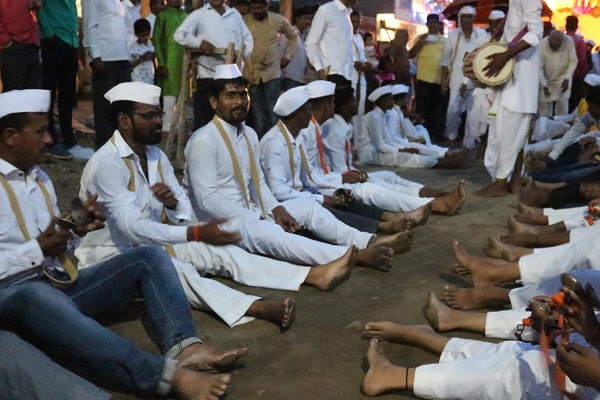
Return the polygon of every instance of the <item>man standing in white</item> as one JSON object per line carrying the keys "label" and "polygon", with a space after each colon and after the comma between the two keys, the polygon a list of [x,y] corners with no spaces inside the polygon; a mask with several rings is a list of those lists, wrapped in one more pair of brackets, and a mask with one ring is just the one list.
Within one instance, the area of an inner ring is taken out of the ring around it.
{"label": "man standing in white", "polygon": [[365,74],[371,67],[365,54],[364,43],[362,35],[359,31],[361,20],[361,13],[355,9],[350,16],[353,32],[352,39],[353,53],[353,59],[354,67],[352,81],[352,86],[355,91],[358,103],[358,112],[354,120],[354,124],[358,126],[360,123],[360,119],[365,113],[365,109],[367,90],[367,83]]}
{"label": "man standing in white", "polygon": [[[318,203],[304,200],[291,200],[281,203],[276,200],[266,184],[264,176],[258,164],[258,140],[255,132],[244,123],[249,107],[248,84],[235,64],[217,66],[210,99],[216,115],[210,123],[195,132],[189,140],[185,150],[186,165],[185,181],[196,216],[200,222],[221,218],[228,219],[222,224],[223,229],[240,232],[240,246],[251,252],[266,255],[300,264],[316,265],[324,264],[341,257],[354,246],[358,248],[356,261],[360,263],[375,267],[390,256],[377,245],[386,245],[386,239],[356,230],[341,223]],[[303,225],[318,237],[335,245],[315,241],[292,233],[298,230]]]}
{"label": "man standing in white", "polygon": [[[442,59],[442,90],[450,93],[446,119],[445,136],[451,140],[456,140],[461,123],[461,114],[472,107],[474,85],[463,75],[463,60],[465,53],[470,53],[489,40],[489,34],[482,29],[473,27],[476,14],[476,9],[470,6],[465,6],[458,12],[458,28],[449,32],[448,37],[444,45],[444,51]],[[472,141],[468,125],[465,124],[464,143]]]}
{"label": "man standing in white", "polygon": [[252,35],[246,26],[239,12],[227,6],[225,0],[208,0],[208,4],[192,12],[177,29],[173,36],[176,42],[200,53],[196,60],[197,65],[196,88],[194,99],[194,129],[197,129],[209,122],[214,114],[208,100],[212,80],[217,66],[225,63],[225,57],[223,53],[217,50],[227,48],[229,43],[234,43],[235,50],[239,52],[244,44],[245,50],[244,54],[238,54],[238,57],[249,58],[252,52],[253,46]]}
{"label": "man standing in white", "polygon": [[569,114],[568,104],[571,93],[571,82],[578,62],[574,43],[569,36],[558,30],[554,30],[545,38],[539,44],[540,60],[539,115],[545,117],[563,115]]}
{"label": "man standing in white", "polygon": [[353,49],[352,39],[353,31],[349,16],[352,12],[352,8],[357,4],[359,0],[334,0],[320,6],[312,22],[311,28],[305,43],[307,55],[310,62],[316,70],[318,79],[331,81],[337,84],[347,85],[351,84],[354,72]]}
{"label": "man standing in white", "polygon": [[520,168],[515,168],[515,164],[524,146],[531,118],[537,111],[538,102],[539,68],[539,57],[537,46],[542,36],[543,28],[541,17],[541,1],[521,0],[510,0],[508,13],[505,22],[501,42],[508,45],[508,50],[493,55],[485,69],[487,76],[496,76],[511,59],[515,59],[516,63],[513,76],[498,92],[491,112],[496,115],[495,120],[490,123],[488,142],[484,160],[485,165],[494,182],[474,194],[484,197],[497,197],[506,195],[508,191],[507,183],[512,173],[511,189],[516,191],[520,182]]}

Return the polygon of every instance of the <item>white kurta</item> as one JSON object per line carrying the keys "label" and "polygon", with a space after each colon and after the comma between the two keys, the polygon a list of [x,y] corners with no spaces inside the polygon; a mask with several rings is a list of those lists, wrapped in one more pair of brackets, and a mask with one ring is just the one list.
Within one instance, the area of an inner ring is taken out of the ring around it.
{"label": "white kurta", "polygon": [[[564,115],[569,113],[568,105],[568,101],[571,94],[571,81],[578,62],[573,39],[567,35],[563,35],[563,40],[561,45],[558,50],[554,51],[550,48],[548,38],[542,39],[539,45],[540,61],[539,109],[537,113],[541,116]],[[569,80],[569,87],[564,92],[562,89],[562,84],[564,80]],[[547,97],[543,88],[547,88],[550,93]]]}
{"label": "white kurta", "polygon": [[[357,96],[358,106],[358,111],[355,117],[355,121],[359,122],[361,118],[365,113],[365,109],[367,90],[367,83],[364,71],[360,73],[355,69],[353,71],[352,86],[355,91],[355,95]],[[365,54],[364,47],[364,42],[361,33],[356,33],[352,35],[353,57],[353,62],[359,62],[364,63],[368,61]]]}
{"label": "white kurta", "polygon": [[[410,211],[420,207],[430,202],[432,198],[423,198],[388,189],[369,182],[352,184],[342,183],[342,174],[338,172],[329,172],[325,173],[320,164],[317,134],[321,132],[321,128],[316,121],[311,121],[308,127],[301,132],[303,147],[306,153],[310,169],[310,175],[312,182],[322,187],[326,186],[338,188],[341,187],[351,190],[356,196],[360,200],[366,204],[390,211],[397,212]],[[306,178],[308,184],[310,179]]]}
{"label": "white kurta", "polygon": [[[472,95],[473,91],[473,84],[463,75],[463,60],[465,53],[469,53],[473,51],[489,40],[489,34],[484,30],[480,28],[473,28],[470,38],[467,39],[460,27],[449,32],[444,45],[444,50],[441,65],[448,68],[450,73],[449,84],[449,99],[446,120],[445,136],[454,141],[458,135],[458,131],[460,127],[462,113],[472,108],[473,99]],[[463,84],[467,85],[465,96],[460,96],[460,89]],[[465,137],[471,137],[470,128],[467,124],[465,127]]]}
{"label": "white kurta", "polygon": [[395,106],[391,109],[386,111],[386,119],[389,135],[393,145],[397,145],[401,148],[410,148],[419,150],[419,154],[431,156],[438,158],[443,158],[448,151],[448,148],[442,147],[431,143],[431,142],[423,144],[418,142],[411,142],[410,139],[422,137],[418,132],[410,120],[404,116],[404,114],[398,106]]}
{"label": "white kurta", "polygon": [[539,71],[539,58],[537,46],[542,36],[543,26],[541,18],[541,3],[536,1],[522,0],[510,0],[504,31],[501,41],[508,44],[526,27],[529,31],[520,39],[530,44],[530,48],[520,53],[515,57],[516,63],[512,78],[499,90],[491,111],[496,117],[490,124],[488,140],[484,163],[492,179],[508,179],[514,168],[514,164],[524,145],[529,128],[529,123],[533,114],[537,113],[538,101]]}
{"label": "white kurta", "polygon": [[362,165],[371,164],[390,166],[414,168],[432,168],[438,161],[436,157],[418,154],[412,154],[399,152],[399,147],[392,145],[392,141],[389,134],[385,113],[382,109],[376,106],[375,108],[364,116],[361,126],[361,131],[357,138],[356,144],[358,151],[358,160]]}
{"label": "white kurta", "polygon": [[[114,143],[108,141],[88,162],[82,174],[80,196],[86,199],[90,194],[99,193],[98,202],[103,205],[107,213],[107,226],[85,236],[76,254],[80,260],[80,266],[84,267],[98,263],[136,246],[145,244],[160,245],[173,245],[176,258],[172,257],[188,299],[194,307],[212,310],[231,326],[252,320],[243,316],[248,308],[259,297],[246,295],[211,279],[201,277],[207,275],[226,277],[246,285],[288,290],[298,290],[308,274],[308,268],[250,254],[235,246],[213,246],[198,242],[187,242],[187,225],[193,222],[192,209],[186,194],[177,181],[167,156],[155,146],[147,146],[148,180],[144,174],[138,158],[116,130]],[[178,202],[176,210],[166,210],[169,225],[161,221],[163,206],[152,193],[150,186],[160,182],[166,184],[173,192]],[[134,167],[133,176],[135,191],[127,190],[132,177],[123,158],[131,160]]]}
{"label": "white kurta", "polygon": [[[371,234],[361,232],[342,223],[315,201],[291,200],[281,203],[276,200],[266,184],[258,159],[250,159],[247,146],[246,134],[250,142],[255,158],[259,154],[257,134],[252,129],[243,125],[240,129],[219,119],[231,142],[242,173],[244,185],[250,198],[248,205],[236,179],[230,154],[213,121],[196,131],[188,141],[185,151],[186,164],[185,181],[196,216],[201,221],[219,218],[225,218],[224,228],[240,232],[242,238],[239,245],[251,252],[268,255],[300,264],[317,265],[326,263],[341,257],[347,250],[348,246],[355,245],[360,249],[364,249],[372,238]],[[281,204],[298,222],[323,240],[340,245],[333,245],[308,239],[304,237],[287,233],[278,225],[271,221],[271,210]],[[254,183],[251,178],[251,162],[256,165],[259,182]],[[255,189],[260,191],[262,206],[258,194]],[[260,218],[265,215],[267,219]]]}

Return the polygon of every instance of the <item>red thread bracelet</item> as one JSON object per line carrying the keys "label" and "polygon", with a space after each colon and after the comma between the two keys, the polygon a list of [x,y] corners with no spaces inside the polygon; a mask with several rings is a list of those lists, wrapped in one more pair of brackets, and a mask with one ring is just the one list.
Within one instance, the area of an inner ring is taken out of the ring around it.
{"label": "red thread bracelet", "polygon": [[200,225],[197,225],[193,227],[193,235],[194,241],[198,242],[202,241],[200,239]]}

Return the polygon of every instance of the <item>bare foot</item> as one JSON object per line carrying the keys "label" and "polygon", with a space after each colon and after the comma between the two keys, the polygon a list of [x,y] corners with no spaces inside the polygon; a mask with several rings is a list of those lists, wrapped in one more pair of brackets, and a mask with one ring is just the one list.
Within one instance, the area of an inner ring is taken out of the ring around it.
{"label": "bare foot", "polygon": [[437,298],[435,294],[431,292],[426,303],[422,309],[423,314],[433,329],[438,332],[446,332],[457,328],[454,316],[456,311],[449,307]]}
{"label": "bare foot", "polygon": [[397,218],[393,218],[386,221],[381,221],[378,225],[378,231],[382,233],[391,234],[407,231],[413,227],[414,223],[411,219],[403,215],[402,215]]}
{"label": "bare foot", "polygon": [[551,190],[547,189],[543,189],[535,187],[529,187],[527,188],[523,188],[519,194],[519,201],[525,205],[535,207],[545,207],[548,203],[549,197]]}
{"label": "bare foot", "polygon": [[218,351],[207,345],[197,343],[189,346],[184,349],[174,358],[180,361],[179,366],[182,367],[201,371],[204,370],[222,370],[230,367],[240,358],[246,355],[249,349],[245,348],[223,351]]}
{"label": "bare foot", "polygon": [[520,212],[518,213],[514,213],[513,216],[514,219],[519,222],[528,224],[545,226],[548,225],[548,217],[542,214],[536,214],[524,212]]}
{"label": "bare foot", "polygon": [[[506,261],[476,256],[471,254],[455,240],[453,247],[454,252],[458,265],[469,270],[472,276],[472,282],[475,287],[484,287],[493,286],[513,280],[519,279],[518,272],[518,267],[514,266],[516,271],[506,268],[506,271],[500,269],[506,267],[510,264]],[[512,276],[516,274],[516,278]]]}
{"label": "bare foot", "polygon": [[527,205],[523,203],[519,202],[517,206],[518,211],[521,213],[531,214],[538,215],[543,215],[543,208],[540,208]]}
{"label": "bare foot", "polygon": [[475,195],[481,197],[502,197],[507,195],[508,191],[506,181],[502,180],[494,182],[483,188],[478,190],[479,191],[474,192]]}
{"label": "bare foot", "polygon": [[382,245],[358,251],[356,260],[358,264],[367,267],[374,268],[381,271],[387,272],[392,268],[394,260],[394,249],[386,245]]}
{"label": "bare foot", "polygon": [[427,325],[406,325],[385,321],[380,321],[376,322],[367,322],[364,327],[364,335],[373,338],[401,344],[414,345],[418,344],[424,332],[433,332],[432,328]]}
{"label": "bare foot", "polygon": [[352,245],[342,257],[323,265],[312,267],[309,272],[305,281],[305,283],[324,291],[328,291],[332,290],[347,279],[350,276],[351,270],[354,265],[356,258],[356,248]]}
{"label": "bare foot", "polygon": [[445,168],[449,169],[458,168],[462,166],[464,159],[465,152],[461,150],[455,151],[448,151],[445,157],[439,158],[437,162],[432,168]]}
{"label": "bare foot", "polygon": [[494,249],[498,251],[500,256],[495,258],[500,258],[510,262],[514,262],[519,260],[523,256],[527,255],[532,254],[533,251],[531,249],[510,244],[496,238],[490,237],[489,236],[488,241],[489,246],[488,250]]}
{"label": "bare foot", "polygon": [[596,182],[585,182],[580,184],[579,189],[580,193],[589,201],[596,199],[600,197],[600,183]]}
{"label": "bare foot", "polygon": [[497,287],[473,288],[461,288],[451,285],[445,285],[443,291],[443,299],[450,307],[463,310],[487,308],[501,308],[509,302],[508,291],[510,290]]}
{"label": "bare foot", "polygon": [[216,375],[203,373],[182,367],[178,367],[175,372],[172,383],[172,394],[175,398],[183,400],[218,400],[224,395],[231,380],[230,374],[222,374]]}
{"label": "bare foot", "polygon": [[388,391],[396,389],[407,389],[407,384],[406,380],[407,372],[407,368],[394,365],[385,357],[383,350],[377,339],[372,339],[369,343],[369,347],[367,353],[367,359],[369,366],[361,385],[361,391],[368,396],[377,396]]}
{"label": "bare foot", "polygon": [[539,226],[531,225],[517,221],[514,216],[514,215],[510,214],[508,221],[508,228],[511,233],[523,233],[536,234],[541,233],[538,228],[540,228]]}
{"label": "bare foot", "polygon": [[400,232],[393,235],[379,235],[374,238],[371,242],[368,247],[372,248],[381,246],[383,245],[388,246],[393,248],[395,254],[401,254],[410,250],[410,246],[414,243],[414,233],[410,231],[406,231],[404,232]]}
{"label": "bare foot", "polygon": [[412,220],[413,226],[424,225],[427,221],[431,212],[431,204],[429,203],[420,207],[415,210],[405,213],[408,218]]}
{"label": "bare foot", "polygon": [[466,182],[461,179],[457,186],[446,195],[435,199],[431,203],[432,207],[431,209],[433,213],[437,213],[446,215],[450,216],[455,214],[462,206],[466,200],[466,193],[465,188]]}
{"label": "bare foot", "polygon": [[277,325],[282,329],[285,330],[289,329],[295,319],[296,309],[296,305],[293,299],[287,298],[282,301],[258,300],[251,304],[250,308],[247,310],[246,315],[271,322]]}
{"label": "bare foot", "polygon": [[537,246],[538,238],[538,234],[524,233],[513,233],[503,232],[500,236],[500,240],[505,243],[510,244],[516,246],[530,248],[534,248]]}

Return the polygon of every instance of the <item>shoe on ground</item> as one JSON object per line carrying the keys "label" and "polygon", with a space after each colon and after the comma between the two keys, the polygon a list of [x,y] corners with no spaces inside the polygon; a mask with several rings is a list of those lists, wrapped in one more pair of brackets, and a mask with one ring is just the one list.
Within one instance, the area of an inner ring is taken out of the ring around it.
{"label": "shoe on ground", "polygon": [[55,158],[61,160],[69,160],[73,158],[73,155],[67,151],[67,150],[62,143],[54,143],[48,150],[49,153]]}
{"label": "shoe on ground", "polygon": [[88,160],[93,156],[94,152],[95,151],[91,148],[85,147],[78,145],[76,145],[68,149],[68,153],[73,157],[77,159]]}

